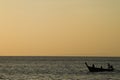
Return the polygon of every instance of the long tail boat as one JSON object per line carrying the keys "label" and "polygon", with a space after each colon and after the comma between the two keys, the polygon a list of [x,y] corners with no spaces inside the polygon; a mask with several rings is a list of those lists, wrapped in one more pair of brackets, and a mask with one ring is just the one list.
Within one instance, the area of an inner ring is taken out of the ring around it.
{"label": "long tail boat", "polygon": [[107,71],[110,72],[114,70],[114,68],[112,67],[108,68],[104,68],[100,67],[99,69],[99,67],[95,67],[93,63],[93,66],[89,66],[85,61],[85,64],[90,72],[103,72]]}

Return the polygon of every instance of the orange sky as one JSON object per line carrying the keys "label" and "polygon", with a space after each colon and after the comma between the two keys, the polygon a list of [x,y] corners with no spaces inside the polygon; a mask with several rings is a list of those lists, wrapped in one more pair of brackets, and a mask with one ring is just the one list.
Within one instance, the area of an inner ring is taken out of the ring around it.
{"label": "orange sky", "polygon": [[0,55],[3,56],[120,56],[120,0],[0,0]]}

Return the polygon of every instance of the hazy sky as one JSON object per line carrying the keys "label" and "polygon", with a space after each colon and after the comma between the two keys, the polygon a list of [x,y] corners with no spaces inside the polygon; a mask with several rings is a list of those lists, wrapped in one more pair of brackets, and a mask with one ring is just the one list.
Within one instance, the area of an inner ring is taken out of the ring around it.
{"label": "hazy sky", "polygon": [[11,56],[15,55],[16,56],[26,56],[24,55],[33,56],[31,55],[38,56],[73,56],[71,55],[78,56],[120,56],[120,0],[0,0],[0,55]]}

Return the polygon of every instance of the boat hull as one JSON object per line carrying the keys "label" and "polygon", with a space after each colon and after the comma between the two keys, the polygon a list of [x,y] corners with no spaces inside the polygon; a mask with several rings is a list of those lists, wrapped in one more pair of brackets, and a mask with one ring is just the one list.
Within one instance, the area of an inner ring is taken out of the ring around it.
{"label": "boat hull", "polygon": [[88,70],[91,72],[102,72],[109,71],[110,72],[114,70],[112,69],[107,69],[97,68],[93,68],[89,66],[88,65]]}

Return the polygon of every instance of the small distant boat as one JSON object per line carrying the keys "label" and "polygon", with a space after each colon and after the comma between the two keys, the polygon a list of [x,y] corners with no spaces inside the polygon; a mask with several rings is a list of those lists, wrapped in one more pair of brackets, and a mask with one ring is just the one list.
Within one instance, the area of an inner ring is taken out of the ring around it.
{"label": "small distant boat", "polygon": [[[85,63],[87,67],[90,72],[106,72],[104,71],[110,72],[114,70],[114,69],[111,65],[110,67],[108,66],[110,68],[104,68],[100,67],[99,69],[99,67],[95,67],[94,64],[91,66],[89,66],[85,61]],[[110,65],[110,64],[109,63],[109,65]]]}

